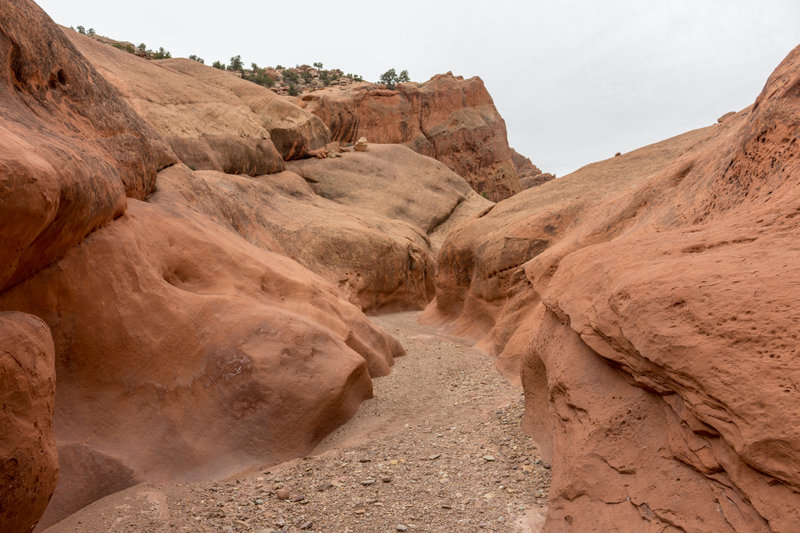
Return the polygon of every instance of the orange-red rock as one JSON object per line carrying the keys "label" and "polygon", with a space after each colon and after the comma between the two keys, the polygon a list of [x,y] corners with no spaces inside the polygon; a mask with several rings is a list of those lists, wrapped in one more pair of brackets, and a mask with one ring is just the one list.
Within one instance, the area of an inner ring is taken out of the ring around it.
{"label": "orange-red rock", "polygon": [[333,286],[288,258],[256,248],[231,232],[186,207],[131,201],[126,215],[94,233],[61,260],[0,295],[0,308],[25,310],[41,316],[52,329],[57,354],[56,437],[60,445],[69,447],[70,464],[62,464],[62,479],[73,488],[67,503],[54,499],[53,522],[98,497],[94,479],[162,481],[213,477],[232,473],[250,465],[292,457],[310,450],[322,437],[353,415],[361,401],[371,396],[371,377],[384,375],[402,349],[395,340],[375,328],[357,308],[341,300]]}
{"label": "orange-red rock", "polygon": [[226,226],[257,246],[292,258],[336,285],[344,298],[368,312],[424,308],[433,297],[434,260],[428,239],[422,230],[406,222],[383,217],[364,209],[347,208],[317,195],[301,177],[291,172],[249,178],[210,171],[191,172],[188,168],[175,166],[159,174],[159,190],[153,200],[157,202],[178,205],[190,203],[212,219]]}
{"label": "orange-red rock", "polygon": [[753,106],[718,125],[602,162],[498,204],[482,218],[460,227],[442,247],[436,304],[427,315],[484,337],[484,344],[500,355],[498,365],[508,372],[520,371],[527,398],[526,424],[554,461],[546,531],[796,531],[800,525],[800,367],[797,363],[797,301],[800,296],[800,252],[796,219],[800,206],[800,53],[797,47],[776,70]]}
{"label": "orange-red rock", "polygon": [[555,175],[543,172],[526,157],[512,149],[512,160],[523,190],[534,187],[555,179]]}
{"label": "orange-red rock", "polygon": [[505,125],[481,79],[476,77],[465,80],[450,73],[436,76],[424,83],[402,83],[394,90],[389,90],[367,83],[346,87],[333,87],[303,95],[301,103],[305,108],[321,118],[330,129],[334,140],[350,144],[363,136],[371,143],[404,143],[418,152],[438,159],[468,181],[476,191],[495,201],[511,196],[521,190],[508,143]]}
{"label": "orange-red rock", "polygon": [[116,86],[131,106],[166,139],[184,163],[195,169],[206,169],[241,174],[259,175],[283,170],[283,161],[308,156],[310,152],[323,148],[330,139],[330,134],[321,120],[263,87],[221,70],[187,59],[147,60],[94,40],[65,28],[64,33],[110,83]]}
{"label": "orange-red rock", "polygon": [[159,174],[159,189],[152,199],[155,203],[188,204],[262,248],[288,256],[337,285],[345,297],[369,313],[400,309],[422,309],[433,297],[434,260],[432,255],[449,227],[491,204],[476,194],[465,181],[439,162],[416,153],[406,147],[393,145],[374,145],[368,153],[343,153],[341,157],[291,162],[288,172],[251,178],[206,171],[192,172],[184,166],[174,166]]}
{"label": "orange-red rock", "polygon": [[5,67],[0,70],[0,243],[0,290],[21,280],[55,259],[93,230],[123,213],[125,208],[125,197],[142,198],[153,189],[157,171],[175,161],[171,152],[157,136],[79,54],[45,13],[29,0],[10,0],[0,4],[0,51]]}
{"label": "orange-red rock", "polygon": [[53,430],[53,409],[55,394],[55,359],[53,341],[46,325],[38,318],[23,313],[1,312],[0,317],[0,406],[0,490],[0,530],[10,532],[31,531],[42,515],[55,488],[58,475],[58,461]]}

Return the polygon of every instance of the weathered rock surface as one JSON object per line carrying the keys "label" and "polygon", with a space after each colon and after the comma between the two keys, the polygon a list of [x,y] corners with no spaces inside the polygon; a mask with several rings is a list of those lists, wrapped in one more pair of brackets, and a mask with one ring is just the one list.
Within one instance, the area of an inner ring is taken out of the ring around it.
{"label": "weathered rock surface", "polygon": [[0,240],[0,290],[23,279],[57,258],[91,231],[124,213],[126,196],[141,199],[153,189],[157,171],[175,161],[170,150],[79,54],[44,12],[29,0],[10,0],[0,5],[0,53],[6,65],[0,72]]}
{"label": "weathered rock surface", "polygon": [[512,160],[519,179],[522,190],[528,189],[542,184],[555,179],[555,175],[542,172],[529,158],[519,154],[516,150],[512,149]]}
{"label": "weathered rock surface", "polygon": [[[361,401],[371,396],[371,377],[387,374],[393,357],[403,352],[397,341],[373,327],[357,308],[341,300],[333,286],[288,258],[259,249],[186,207],[130,201],[127,214],[93,234],[54,264],[0,295],[0,308],[26,310],[42,317],[52,329],[57,355],[56,438],[72,448],[73,465],[105,465],[102,475],[106,478],[160,481],[220,476],[253,464],[283,459],[303,453],[354,413]],[[72,509],[54,502],[60,518],[98,496],[94,487],[82,502],[75,493],[69,494]],[[92,478],[92,469],[70,471],[62,464],[62,477],[68,483]]]}
{"label": "weathered rock surface", "polygon": [[491,202],[477,194],[463,178],[453,172],[445,165],[431,158],[422,156],[405,146],[370,144],[369,153],[345,153],[341,157],[321,160],[309,159],[290,163],[288,168],[305,178],[318,195],[349,208],[369,211],[375,216],[404,221],[417,227],[430,237],[435,250],[439,248],[449,230],[464,220],[492,206]]}
{"label": "weathered rock surface", "polygon": [[159,189],[151,201],[179,206],[187,204],[237,233],[256,246],[288,256],[337,285],[344,297],[368,312],[382,312],[401,309],[423,309],[433,297],[434,254],[448,228],[492,204],[473,191],[465,181],[439,162],[416,153],[406,147],[393,145],[373,145],[368,153],[343,153],[339,158],[311,159],[290,163],[288,172],[252,178],[207,171],[192,172],[184,166],[174,166],[159,174]]}
{"label": "weathered rock surface", "polygon": [[330,129],[334,140],[351,144],[363,136],[371,143],[406,144],[417,152],[438,159],[468,181],[473,188],[495,202],[521,191],[508,144],[505,125],[481,79],[476,77],[465,80],[449,73],[435,76],[425,83],[401,83],[393,91],[365,83],[344,88],[334,87],[303,95],[301,103],[305,108],[321,118]]}
{"label": "weathered rock surface", "polygon": [[483,337],[485,344],[501,355],[497,365],[511,373],[520,371],[527,398],[527,425],[554,460],[547,531],[796,531],[800,525],[800,372],[797,337],[800,260],[796,216],[800,211],[800,51],[797,47],[776,70],[751,109],[728,118],[721,124],[602,162],[498,204],[484,217],[460,227],[442,248],[436,302],[427,315]]}
{"label": "weathered rock surface", "polygon": [[94,40],[68,29],[63,29],[64,33],[110,83],[116,86],[133,108],[166,139],[183,162],[192,168],[214,170],[230,173],[256,175],[282,171],[284,160],[307,157],[310,152],[323,148],[330,139],[330,134],[321,120],[265,88],[228,73],[188,59],[172,59],[149,61]]}
{"label": "weathered rock surface", "polygon": [[188,202],[214,220],[225,225],[259,247],[290,257],[325,278],[339,288],[344,298],[368,312],[424,308],[433,297],[434,259],[427,236],[417,227],[404,221],[390,219],[360,208],[347,208],[317,195],[301,177],[291,172],[248,178],[211,171],[190,172],[187,167],[172,167],[159,175],[159,191],[153,200],[181,205]]}
{"label": "weathered rock surface", "polygon": [[38,318],[23,313],[1,312],[0,317],[0,415],[0,526],[1,531],[15,532],[31,531],[42,515],[55,488],[58,475],[58,461],[53,430],[53,408],[55,396],[55,359],[53,341],[46,325]]}

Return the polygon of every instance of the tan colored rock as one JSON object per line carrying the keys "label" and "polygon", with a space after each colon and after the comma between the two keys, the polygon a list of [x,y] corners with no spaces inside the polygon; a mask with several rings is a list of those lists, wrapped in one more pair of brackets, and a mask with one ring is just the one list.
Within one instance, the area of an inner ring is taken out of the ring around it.
{"label": "tan colored rock", "polygon": [[800,46],[773,73],[754,105],[717,125],[601,162],[497,204],[490,213],[457,229],[441,250],[436,301],[427,316],[483,338],[483,344],[499,354],[498,366],[511,374],[520,370],[526,394],[526,425],[554,461],[546,531],[619,531],[680,529],[686,531],[795,531],[800,525],[800,394],[795,335],[800,282],[797,216],[800,204],[800,159],[796,148],[800,134]]}
{"label": "tan colored rock", "polygon": [[508,143],[505,125],[481,79],[476,77],[465,80],[450,73],[436,76],[424,83],[404,83],[397,86],[397,90],[389,90],[367,83],[354,84],[346,88],[328,88],[305,95],[301,105],[321,118],[330,129],[334,140],[351,144],[362,136],[374,143],[388,143],[405,144],[421,154],[437,158],[469,182],[476,191],[495,201],[511,196],[521,190]]}
{"label": "tan colored rock", "polygon": [[366,152],[368,148],[368,145],[366,137],[360,137],[356,142],[353,147],[356,152]]}
{"label": "tan colored rock", "polygon": [[194,169],[207,169],[239,174],[259,175],[283,170],[283,161],[309,156],[312,151],[322,148],[330,141],[330,135],[324,124],[316,117],[285,100],[266,88],[242,79],[229,72],[216,69],[188,59],[147,60],[95,41],[68,29],[63,29],[66,35],[81,52],[122,94],[135,110],[167,140],[183,162]]}
{"label": "tan colored rock", "polygon": [[58,475],[58,461],[53,430],[53,409],[55,397],[55,359],[53,341],[46,325],[36,317],[16,312],[0,312],[0,420],[0,521],[3,531],[14,532],[31,531],[42,515],[55,488]]}
{"label": "tan colored rock", "polygon": [[22,280],[57,258],[86,235],[124,212],[126,196],[143,199],[154,188],[157,171],[175,161],[174,156],[158,137],[74,49],[55,24],[34,3],[27,0],[10,0],[0,5],[0,25],[4,30],[0,40],[0,53],[8,65],[0,73],[0,243],[0,290]]}
{"label": "tan colored rock", "polygon": [[191,172],[187,167],[173,166],[159,175],[159,189],[151,201],[179,205],[189,204],[259,247],[291,257],[336,285],[344,297],[368,312],[423,308],[433,296],[434,254],[451,227],[492,204],[472,191],[465,181],[436,160],[419,155],[406,147],[394,145],[373,145],[369,153],[352,153],[338,159],[292,161],[287,172],[252,179],[208,171]]}
{"label": "tan colored rock", "polygon": [[300,176],[289,171],[254,179],[207,171],[191,172],[188,168],[175,166],[159,174],[159,190],[153,201],[181,206],[189,203],[212,219],[234,231],[257,246],[292,258],[337,286],[343,297],[368,312],[408,309],[422,309],[433,298],[434,260],[428,240],[423,230],[405,221],[391,219],[366,209],[348,207],[318,196]]}
{"label": "tan colored rock", "polygon": [[410,223],[430,238],[434,250],[438,251],[447,233],[459,223],[491,207],[492,203],[474,192],[466,181],[440,162],[418,154],[406,146],[371,144],[369,152],[351,153],[339,159],[321,161],[305,160],[290,163],[287,168],[305,178],[317,194],[350,209],[364,210],[372,213],[371,217],[385,217]]}
{"label": "tan colored rock", "polygon": [[[56,437],[59,443],[73,446],[74,465],[107,465],[103,479],[168,481],[198,479],[228,475],[251,465],[280,460],[306,453],[324,436],[352,415],[362,400],[371,397],[371,377],[384,375],[402,349],[395,340],[375,328],[357,308],[341,300],[333,286],[288,258],[261,250],[187,207],[152,204],[131,200],[127,214],[92,234],[59,261],[0,295],[0,309],[16,308],[39,314],[52,329],[57,355]],[[62,480],[75,488],[98,472],[62,467]],[[94,487],[86,487],[86,492],[67,494],[73,506],[82,506],[98,496]],[[73,510],[61,505],[62,516],[51,516],[54,522]]]}

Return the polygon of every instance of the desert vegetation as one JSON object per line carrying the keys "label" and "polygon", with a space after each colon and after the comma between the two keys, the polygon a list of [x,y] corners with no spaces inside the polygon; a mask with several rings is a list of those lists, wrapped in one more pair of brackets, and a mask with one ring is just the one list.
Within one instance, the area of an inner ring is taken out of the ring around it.
{"label": "desert vegetation", "polygon": [[389,89],[394,89],[397,84],[411,81],[407,70],[403,70],[398,74],[394,68],[391,68],[381,75],[377,83],[384,85]]}

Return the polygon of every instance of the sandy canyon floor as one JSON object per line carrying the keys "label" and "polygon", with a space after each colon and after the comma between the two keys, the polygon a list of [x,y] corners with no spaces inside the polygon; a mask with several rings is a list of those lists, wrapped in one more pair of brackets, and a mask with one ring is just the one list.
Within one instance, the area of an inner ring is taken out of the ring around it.
{"label": "sandy canyon floor", "polygon": [[541,460],[534,442],[520,430],[523,407],[522,391],[509,383],[492,367],[492,359],[463,340],[440,334],[436,328],[417,325],[418,312],[407,312],[376,317],[372,320],[401,341],[408,354],[398,359],[390,375],[373,381],[375,398],[365,403],[353,419],[323,440],[311,456],[272,466],[249,470],[224,481],[161,486],[143,484],[99,500],[46,531],[50,532],[212,532],[428,532],[479,531],[528,532],[543,520],[550,478],[549,465]]}

